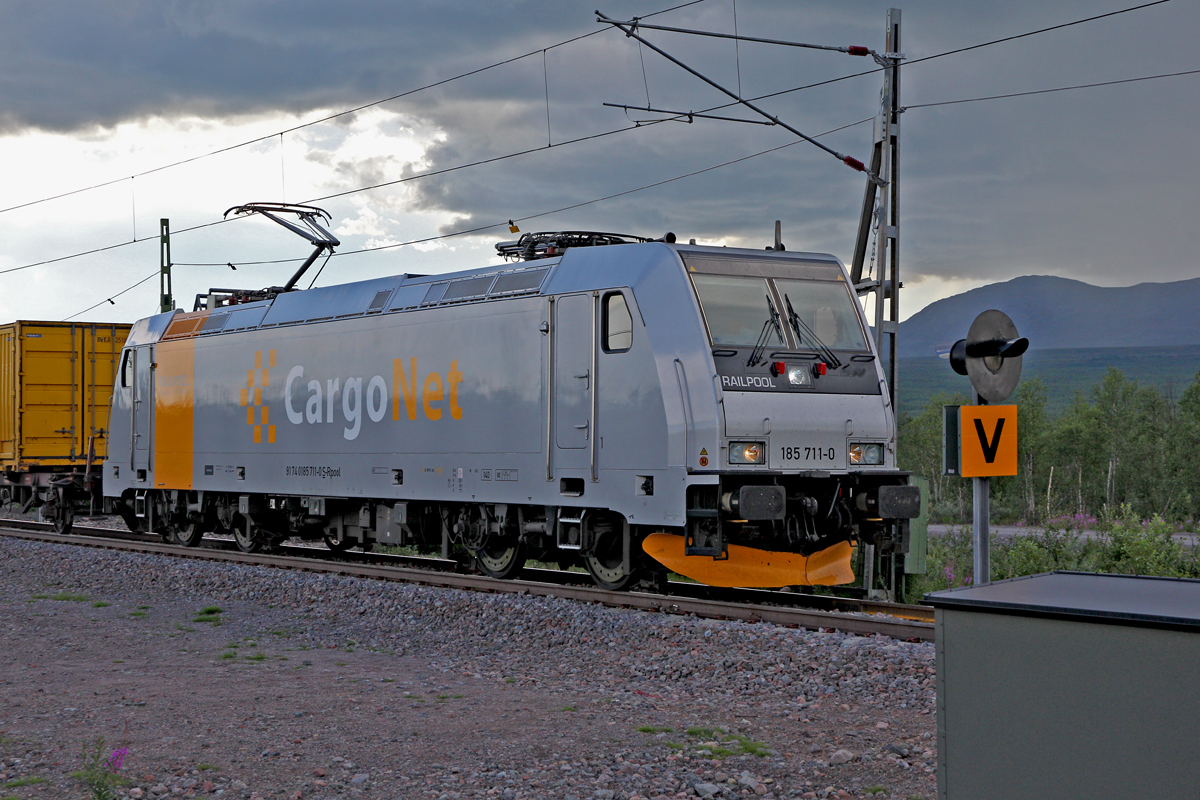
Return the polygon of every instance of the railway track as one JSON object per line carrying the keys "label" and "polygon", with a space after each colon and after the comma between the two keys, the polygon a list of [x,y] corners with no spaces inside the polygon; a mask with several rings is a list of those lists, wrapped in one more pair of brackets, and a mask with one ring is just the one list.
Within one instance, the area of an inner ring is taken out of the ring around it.
{"label": "railway track", "polygon": [[527,567],[518,579],[505,580],[461,572],[457,561],[435,558],[359,552],[334,553],[323,548],[286,545],[272,553],[243,554],[234,547],[232,540],[206,537],[199,547],[189,548],[163,543],[158,536],[104,528],[76,525],[71,535],[63,536],[53,532],[51,524],[20,520],[0,520],[0,535],[30,540],[162,555],[321,572],[478,591],[517,593],[560,597],[612,606],[712,618],[762,622],[814,629],[830,629],[863,635],[880,634],[903,640],[934,641],[933,611],[930,607],[804,594],[747,589],[725,589],[681,582],[669,582],[666,594],[633,591],[615,592],[597,588],[585,574]]}

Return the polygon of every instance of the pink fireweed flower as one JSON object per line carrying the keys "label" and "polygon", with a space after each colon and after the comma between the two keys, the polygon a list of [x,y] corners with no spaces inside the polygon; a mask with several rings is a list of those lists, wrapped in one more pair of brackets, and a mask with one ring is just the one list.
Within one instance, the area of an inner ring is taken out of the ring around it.
{"label": "pink fireweed flower", "polygon": [[122,766],[124,758],[128,751],[127,746],[113,751],[113,752],[107,762],[108,767],[114,772],[118,771]]}

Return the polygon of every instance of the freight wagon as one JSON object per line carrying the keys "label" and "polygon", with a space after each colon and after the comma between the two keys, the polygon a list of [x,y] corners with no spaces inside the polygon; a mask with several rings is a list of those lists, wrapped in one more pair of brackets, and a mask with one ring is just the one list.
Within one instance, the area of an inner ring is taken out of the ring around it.
{"label": "freight wagon", "polygon": [[61,529],[69,528],[76,509],[92,513],[100,511],[99,463],[107,456],[109,405],[118,362],[131,326],[127,324],[80,322],[19,321],[0,326],[0,505],[11,503],[25,511],[37,507]]}

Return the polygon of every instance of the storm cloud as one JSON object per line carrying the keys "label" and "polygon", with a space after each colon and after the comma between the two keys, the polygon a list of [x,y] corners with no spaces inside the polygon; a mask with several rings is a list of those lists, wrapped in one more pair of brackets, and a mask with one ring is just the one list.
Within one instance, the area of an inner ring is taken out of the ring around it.
{"label": "storm cloud", "polygon": [[[374,240],[404,240],[400,214],[426,215],[444,233],[581,204],[796,141],[782,128],[696,119],[631,128],[633,122],[662,116],[605,107],[606,102],[700,111],[728,99],[622,34],[595,23],[595,2],[351,2],[304,4],[259,0],[235,3],[131,0],[127,2],[14,2],[0,37],[0,137],[65,136],[87,141],[137,120],[260,120],[263,131],[283,129],[273,119],[352,108],[529,52],[532,56],[387,103],[388,124],[425,142],[422,154],[341,149],[355,121],[349,117],[290,135],[304,138],[306,160],[334,175],[312,191],[327,195],[531,149],[537,152],[330,201],[332,213]],[[1199,75],[1026,97],[912,109],[902,116],[901,194],[903,270],[911,287],[925,278],[969,282],[1004,280],[1024,274],[1055,274],[1108,285],[1195,277],[1197,165],[1191,154]],[[522,229],[585,228],[764,246],[781,218],[788,248],[851,255],[864,179],[813,146],[801,143],[720,169],[523,223]],[[1190,40],[1200,25],[1200,10],[1178,1],[905,67],[901,100],[909,106],[1199,69]],[[870,59],[647,30],[646,37],[748,98],[870,70]],[[1103,2],[971,4],[934,0],[903,9],[904,51],[909,61],[1122,8]],[[737,30],[747,35],[881,49],[887,2],[736,2]],[[874,115],[882,79],[873,73],[761,101],[769,111],[812,136]],[[733,32],[733,0],[708,0],[652,19],[661,24]],[[865,161],[872,137],[869,123],[828,135],[822,142]],[[600,0],[599,9],[618,19],[664,8],[630,0]],[[4,206],[37,194],[36,186],[9,187]],[[0,216],[9,237],[44,235],[34,226],[11,226]],[[550,45],[597,29],[603,32],[557,48]],[[347,236],[346,250],[364,245],[364,234]],[[753,119],[752,112],[731,108],[717,113]],[[466,266],[461,252],[445,268]],[[194,149],[181,133],[179,152]],[[172,187],[186,195],[188,178]]]}

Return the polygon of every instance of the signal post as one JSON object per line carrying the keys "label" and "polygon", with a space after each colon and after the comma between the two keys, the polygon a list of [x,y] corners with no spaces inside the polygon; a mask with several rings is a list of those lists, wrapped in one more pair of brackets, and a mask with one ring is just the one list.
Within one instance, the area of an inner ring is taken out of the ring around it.
{"label": "signal post", "polygon": [[1000,311],[988,310],[979,315],[973,323],[966,339],[957,341],[950,353],[951,366],[956,372],[970,377],[974,390],[975,406],[944,406],[944,475],[973,478],[973,583],[978,586],[990,582],[990,477],[1017,475],[1017,406],[992,404],[1004,402],[1012,393],[1020,380],[1021,356],[1028,347],[1028,340],[1018,337],[1013,321]]}

